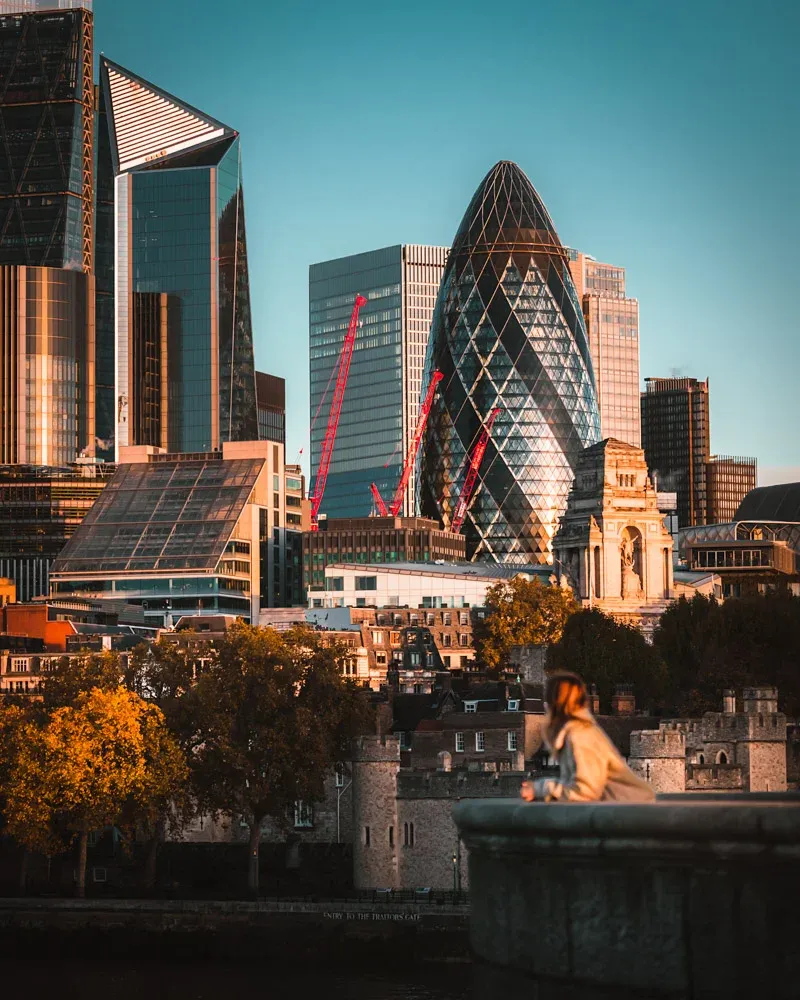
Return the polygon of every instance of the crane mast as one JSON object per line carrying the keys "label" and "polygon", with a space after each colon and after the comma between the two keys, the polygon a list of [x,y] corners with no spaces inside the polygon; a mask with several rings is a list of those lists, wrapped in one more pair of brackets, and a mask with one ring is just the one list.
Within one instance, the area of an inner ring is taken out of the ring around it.
{"label": "crane mast", "polygon": [[406,490],[432,406],[437,387],[444,377],[439,370],[434,370],[425,398],[421,406],[417,426],[406,456],[401,476],[391,504],[388,511],[377,486],[374,482],[369,485],[375,504],[380,516],[398,516],[402,508]]}
{"label": "crane mast", "polygon": [[456,533],[460,530],[466,515],[481,465],[487,448],[491,430],[497,416],[500,412],[500,408],[493,408],[484,426],[476,443],[469,461],[469,466],[462,490],[456,505],[450,528],[452,533]]}
{"label": "crane mast", "polygon": [[360,295],[356,296],[348,329],[338,361],[338,374],[325,435],[323,441],[320,460],[311,501],[311,531],[318,531],[318,516],[325,489],[333,452],[357,331],[360,308],[367,303],[367,299]]}

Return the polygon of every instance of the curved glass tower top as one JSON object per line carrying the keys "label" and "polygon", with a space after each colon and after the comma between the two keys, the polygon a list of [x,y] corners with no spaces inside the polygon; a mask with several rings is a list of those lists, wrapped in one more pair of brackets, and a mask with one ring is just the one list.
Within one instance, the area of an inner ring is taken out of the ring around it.
{"label": "curved glass tower top", "polygon": [[427,352],[422,392],[436,367],[445,375],[428,423],[420,459],[419,496],[422,512],[450,522],[463,485],[468,457],[492,409],[500,407],[463,528],[471,557],[513,564],[545,564],[551,562],[551,541],[583,449],[599,440],[598,404],[586,329],[569,270],[568,257],[543,202],[519,166],[503,160],[487,174],[472,199],[456,235],[439,292]]}

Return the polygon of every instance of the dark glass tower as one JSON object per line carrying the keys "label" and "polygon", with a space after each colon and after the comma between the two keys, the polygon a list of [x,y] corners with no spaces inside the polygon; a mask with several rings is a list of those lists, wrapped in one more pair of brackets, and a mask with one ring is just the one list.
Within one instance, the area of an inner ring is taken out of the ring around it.
{"label": "dark glass tower", "polygon": [[93,235],[93,147],[94,107],[92,77],[93,39],[91,2],[69,9],[46,10],[44,3],[32,5],[26,13],[3,14],[0,6],[0,264],[29,265],[91,271]]}
{"label": "dark glass tower", "polygon": [[463,527],[469,557],[511,564],[545,564],[551,561],[551,542],[583,449],[599,440],[599,418],[595,383],[584,321],[568,266],[568,255],[537,192],[517,164],[501,161],[489,172],[474,195],[456,235],[439,292],[426,359],[423,394],[434,368],[445,375],[433,406],[421,452],[419,485],[421,513],[450,522],[464,482],[468,455],[493,409],[500,407],[480,469],[479,480]]}
{"label": "dark glass tower", "polygon": [[[115,351],[113,436],[116,450],[125,445],[158,445],[172,452],[205,452],[219,448],[222,442],[258,439],[252,331],[239,139],[237,132],[106,59],[101,62],[102,111],[99,124],[106,129],[110,156],[104,157],[104,139],[98,139],[98,189],[104,193],[113,188],[114,222],[113,259],[97,261],[99,274],[112,269],[116,310],[112,341]],[[110,332],[107,321],[98,330],[98,357],[106,357]]]}

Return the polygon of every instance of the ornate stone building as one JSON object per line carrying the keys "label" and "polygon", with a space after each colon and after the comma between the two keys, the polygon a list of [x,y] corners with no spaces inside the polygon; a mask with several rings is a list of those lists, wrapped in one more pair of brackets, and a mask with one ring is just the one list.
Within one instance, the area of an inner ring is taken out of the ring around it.
{"label": "ornate stone building", "polygon": [[673,595],[672,540],[664,525],[655,490],[649,478],[643,449],[609,438],[585,450],[578,464],[575,480],[554,541],[554,569],[559,584],[572,589],[583,606],[597,607],[615,617],[632,622],[648,631]]}

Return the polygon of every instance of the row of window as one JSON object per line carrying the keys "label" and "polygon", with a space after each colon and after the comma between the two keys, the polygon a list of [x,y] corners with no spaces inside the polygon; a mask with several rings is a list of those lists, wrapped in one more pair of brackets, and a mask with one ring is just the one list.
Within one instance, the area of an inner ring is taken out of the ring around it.
{"label": "row of window", "polygon": [[[462,731],[454,733],[454,748],[456,753],[465,753],[465,735]],[[474,735],[475,752],[485,752],[485,731],[477,731]],[[518,750],[518,735],[516,731],[507,731],[507,750],[511,752]]]}
{"label": "row of window", "polygon": [[[413,822],[409,823],[407,822],[403,824],[403,847],[415,847],[415,828]],[[366,847],[372,847],[372,834],[371,827],[367,825],[363,830],[363,845]],[[387,832],[388,844],[391,849],[395,847],[394,827],[390,825]]]}

